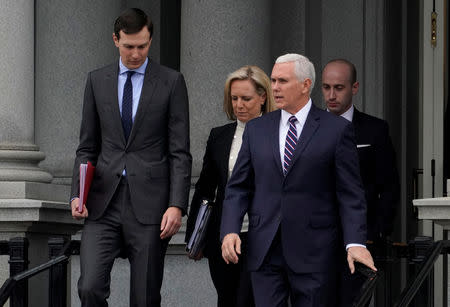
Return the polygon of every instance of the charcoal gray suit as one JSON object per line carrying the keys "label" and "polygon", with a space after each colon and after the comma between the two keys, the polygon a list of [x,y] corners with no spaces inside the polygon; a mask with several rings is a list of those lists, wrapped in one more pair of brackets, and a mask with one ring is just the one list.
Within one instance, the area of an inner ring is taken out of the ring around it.
{"label": "charcoal gray suit", "polygon": [[[185,213],[188,200],[192,159],[189,150],[189,120],[187,91],[183,76],[179,73],[149,60],[145,73],[139,104],[131,132],[127,142],[124,135],[118,101],[118,79],[119,67],[118,62],[89,73],[85,90],[79,144],[74,165],[72,185],[72,197],[77,197],[79,193],[79,163],[89,161],[96,165],[95,174],[86,204],[89,213],[83,232],[81,252],[81,275],[79,283],[79,293],[84,306],[101,306],[106,304],[106,299],[109,295],[109,273],[115,258],[121,253],[129,258],[131,266],[131,305],[159,305],[160,299],[159,290],[161,285],[164,256],[168,241],[159,239],[159,232],[162,216],[169,206],[177,206]],[[122,175],[126,168],[126,176]],[[95,297],[91,297],[96,290]]]}

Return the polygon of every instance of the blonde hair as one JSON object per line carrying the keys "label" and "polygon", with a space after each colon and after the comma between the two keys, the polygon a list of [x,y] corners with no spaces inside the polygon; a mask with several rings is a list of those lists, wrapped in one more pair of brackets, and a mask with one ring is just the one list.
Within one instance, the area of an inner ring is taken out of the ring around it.
{"label": "blonde hair", "polygon": [[257,94],[261,96],[261,95],[266,94],[266,99],[265,103],[261,106],[261,112],[264,114],[275,110],[275,105],[271,87],[271,82],[268,76],[264,72],[263,70],[256,66],[247,65],[242,67],[235,71],[229,74],[227,78],[225,83],[224,94],[224,104],[223,102],[224,111],[227,115],[230,120],[236,120],[236,117],[234,113],[232,104],[231,95],[231,85],[233,81],[238,80],[249,80],[254,86]]}

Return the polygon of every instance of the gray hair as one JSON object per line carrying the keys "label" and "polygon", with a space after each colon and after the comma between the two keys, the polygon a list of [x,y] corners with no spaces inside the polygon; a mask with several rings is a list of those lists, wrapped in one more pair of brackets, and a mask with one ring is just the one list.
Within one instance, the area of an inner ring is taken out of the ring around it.
{"label": "gray hair", "polygon": [[306,57],[302,55],[298,54],[286,54],[277,58],[276,63],[282,63],[293,62],[295,63],[294,68],[294,72],[298,80],[301,81],[305,80],[307,78],[311,80],[311,85],[310,92],[312,92],[314,86],[315,80],[315,71],[313,63]]}

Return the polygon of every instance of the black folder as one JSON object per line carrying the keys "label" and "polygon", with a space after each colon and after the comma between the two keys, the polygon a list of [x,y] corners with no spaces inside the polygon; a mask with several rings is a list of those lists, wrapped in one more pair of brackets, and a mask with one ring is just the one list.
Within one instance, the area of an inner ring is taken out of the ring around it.
{"label": "black folder", "polygon": [[208,200],[203,200],[200,206],[194,228],[189,241],[186,247],[186,250],[188,254],[189,258],[196,259],[203,250],[206,242],[206,237],[207,229],[211,216],[211,211],[213,207]]}

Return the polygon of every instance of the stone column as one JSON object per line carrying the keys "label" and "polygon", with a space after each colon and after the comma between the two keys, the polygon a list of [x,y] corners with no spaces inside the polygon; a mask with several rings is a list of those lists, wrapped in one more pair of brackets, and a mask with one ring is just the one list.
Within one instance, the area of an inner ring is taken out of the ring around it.
{"label": "stone column", "polygon": [[36,142],[45,151],[47,158],[42,164],[45,168],[49,169],[54,176],[54,183],[69,184],[71,178],[75,152],[78,142],[84,89],[88,72],[117,61],[119,55],[112,38],[114,21],[120,13],[128,7],[137,7],[141,8],[150,14],[155,24],[155,33],[150,52],[151,56],[159,58],[159,5],[153,1],[134,0],[125,2],[117,0],[112,1],[90,0],[41,0],[36,2]]}
{"label": "stone column", "polygon": [[36,2],[36,142],[45,151],[47,158],[41,165],[50,170],[55,178],[52,182],[68,184],[72,175],[73,163],[78,142],[84,89],[88,72],[113,62],[117,59],[118,53],[113,43],[112,37],[114,20],[122,10],[121,1],[100,1],[82,0],[78,1],[62,0],[45,0]]}
{"label": "stone column", "polygon": [[[270,43],[272,63],[275,61],[277,57],[287,53],[298,53],[309,57],[313,64],[316,64],[307,51],[307,46],[309,50],[311,42],[307,41],[307,35],[306,31],[307,27],[307,21],[310,19],[315,19],[315,27],[320,30],[320,23],[317,22],[317,16],[310,16],[311,12],[305,0],[279,0],[272,3],[271,15],[272,19],[271,26],[271,45]],[[315,31],[314,38],[320,35],[319,31]],[[320,2],[317,0],[313,3]]]}
{"label": "stone column", "polygon": [[[356,67],[360,85],[359,92],[352,100],[358,109],[380,118],[384,118],[383,103],[386,94],[384,79],[384,64],[385,59],[383,43],[385,39],[384,28],[386,22],[384,1],[356,1],[346,0],[340,1],[322,0],[322,59],[323,65],[333,58],[342,58],[350,60]],[[316,68],[319,77],[322,67]],[[320,77],[316,78],[320,83]]]}
{"label": "stone column", "polygon": [[[45,158],[44,154],[35,143],[35,2],[27,0],[2,1],[0,15],[0,38],[2,42],[0,56],[2,67],[0,71],[0,223],[0,239],[8,239],[12,237],[27,237],[30,243],[29,250],[30,267],[35,266],[48,259],[40,253],[46,249],[48,236],[55,235],[67,236],[80,228],[70,216],[67,204],[67,194],[59,189],[50,187],[49,183],[52,179],[52,175],[40,168],[37,164]],[[42,280],[42,276],[38,276],[29,282],[29,298],[30,306],[42,306],[36,299],[46,292],[45,284]],[[8,263],[3,260],[0,264],[0,274],[1,280],[5,280],[9,275]]]}
{"label": "stone column", "polygon": [[[364,4],[362,0],[357,2],[348,0],[337,2],[327,0],[322,0],[322,60],[323,66],[330,60],[336,58],[343,58],[352,62],[356,67],[360,83],[364,83],[364,58],[365,54],[364,41]],[[364,111],[365,109],[363,104],[368,102],[362,100],[364,89],[361,85],[358,95],[353,98],[353,102],[359,110]],[[317,67],[317,80],[321,83],[321,69],[324,67]],[[320,95],[322,102],[323,103],[322,95]],[[341,17],[346,15],[346,18]]]}
{"label": "stone column", "polygon": [[[224,84],[228,74],[245,65],[257,65],[270,75],[272,66],[270,53],[271,49],[270,28],[271,23],[270,0],[231,1],[209,0],[183,0],[181,10],[181,34],[180,69],[186,80],[190,103],[190,118],[191,152],[193,156],[192,182],[196,182],[200,172],[207,139],[211,128],[225,124],[228,120],[223,110],[223,100]],[[206,261],[197,262],[195,266],[183,256],[179,258],[174,258],[186,268],[185,273],[196,280],[208,280],[200,296],[193,296],[187,293],[182,299],[194,305],[201,301],[206,306],[214,305],[217,298],[209,277]],[[184,225],[181,230],[171,241],[182,246],[184,235]],[[166,276],[179,274],[175,269],[170,272],[165,272]]]}
{"label": "stone column", "polygon": [[0,71],[0,120],[0,181],[22,181],[49,182],[53,179],[51,175],[38,167],[38,163],[46,157],[34,143],[34,30],[34,1],[21,1],[9,1],[3,2],[0,12],[0,25],[2,29],[0,36],[2,43],[0,55],[0,61],[3,67]]}
{"label": "stone column", "polygon": [[193,176],[198,176],[200,171],[207,138],[211,128],[227,123],[227,119],[222,107],[224,83],[228,74],[244,65],[259,65],[267,74],[271,73],[270,43],[270,0],[233,1],[206,0],[184,0],[182,4],[181,21],[181,51],[180,68],[185,77],[189,93],[190,105],[191,137],[191,151],[193,155]]}
{"label": "stone column", "polygon": [[[35,2],[36,12],[36,73],[35,77],[36,91],[36,142],[46,153],[46,159],[41,165],[50,170],[54,177],[52,183],[47,190],[52,194],[56,191],[60,191],[60,200],[65,208],[70,208],[67,204],[70,194],[70,185],[75,152],[78,143],[84,90],[88,72],[114,62],[118,59],[118,52],[114,45],[112,37],[114,21],[124,8],[124,1],[118,0],[103,1],[99,0],[40,0]],[[79,273],[77,256],[73,256],[69,268],[69,282],[73,279],[75,283],[69,283],[69,295],[67,305],[79,306],[79,301],[76,296]],[[43,246],[50,235],[47,233],[40,238],[34,235],[33,242]],[[44,306],[47,302],[47,291],[36,301],[39,306]],[[79,239],[79,235],[71,237],[80,227],[71,232],[66,232],[68,239]],[[44,252],[35,256],[42,260],[47,254],[47,248],[43,247]],[[68,210],[64,213],[68,224],[73,221]],[[117,305],[114,296],[118,293],[114,293],[109,302],[113,306]],[[60,223],[54,231],[62,233],[61,229],[66,226]],[[47,281],[45,275],[40,281],[45,285]]]}

